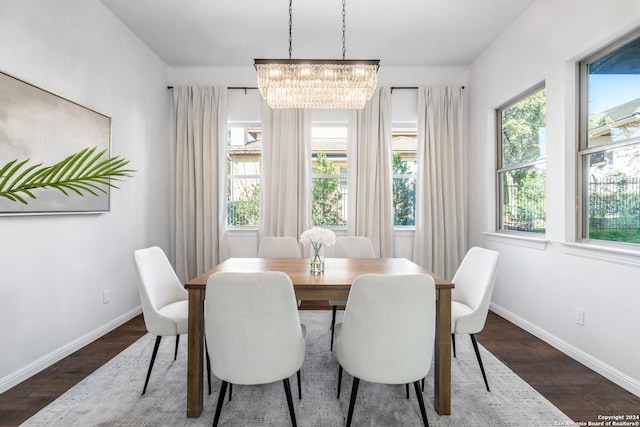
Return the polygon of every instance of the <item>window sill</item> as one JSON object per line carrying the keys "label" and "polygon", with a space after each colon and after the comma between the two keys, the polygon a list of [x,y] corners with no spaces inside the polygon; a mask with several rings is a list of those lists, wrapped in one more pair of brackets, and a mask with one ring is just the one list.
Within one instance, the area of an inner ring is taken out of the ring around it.
{"label": "window sill", "polygon": [[545,238],[533,237],[529,235],[512,233],[490,232],[483,232],[484,235],[487,236],[487,240],[507,244],[525,247],[540,250],[545,250],[549,240]]}
{"label": "window sill", "polygon": [[227,234],[231,235],[235,235],[251,233],[255,233],[259,230],[257,226],[227,226],[226,230]]}
{"label": "window sill", "polygon": [[575,242],[562,242],[561,244],[565,247],[564,252],[568,255],[592,259],[618,264],[640,268],[640,250],[635,250],[599,244]]}
{"label": "window sill", "polygon": [[402,234],[411,235],[415,233],[415,226],[394,226],[394,230],[393,228],[395,234]]}

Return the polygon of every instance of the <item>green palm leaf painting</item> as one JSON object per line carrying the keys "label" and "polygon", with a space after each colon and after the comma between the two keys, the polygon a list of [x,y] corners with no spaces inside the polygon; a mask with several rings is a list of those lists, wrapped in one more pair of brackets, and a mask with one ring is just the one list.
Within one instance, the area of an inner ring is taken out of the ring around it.
{"label": "green palm leaf painting", "polygon": [[53,188],[59,190],[67,196],[72,192],[84,197],[87,193],[98,196],[100,192],[106,194],[106,187],[118,188],[113,181],[118,181],[125,177],[129,177],[136,171],[125,168],[129,161],[119,157],[115,157],[102,159],[107,150],[96,152],[97,147],[84,149],[51,166],[43,166],[42,163],[26,166],[30,159],[20,161],[14,160],[0,167],[0,196],[15,202],[28,204],[28,200],[37,198],[33,191],[37,189]]}

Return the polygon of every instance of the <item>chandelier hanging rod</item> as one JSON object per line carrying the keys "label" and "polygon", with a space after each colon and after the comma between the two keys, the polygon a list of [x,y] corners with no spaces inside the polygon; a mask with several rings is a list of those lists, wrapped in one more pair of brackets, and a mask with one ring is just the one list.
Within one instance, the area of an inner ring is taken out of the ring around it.
{"label": "chandelier hanging rod", "polygon": [[256,65],[263,64],[310,64],[334,64],[353,65],[357,64],[370,65],[375,65],[379,70],[379,60],[362,60],[354,59],[346,60],[346,0],[342,0],[342,59],[292,59],[292,0],[289,0],[289,32],[288,36],[289,48],[288,52],[289,56],[288,60],[284,59],[254,59],[254,68],[257,68]]}
{"label": "chandelier hanging rod", "polygon": [[288,36],[289,48],[289,59],[254,59],[254,68],[257,68],[256,65],[263,64],[309,64],[333,64],[338,63],[346,65],[360,64],[369,65],[375,65],[379,70],[379,60],[346,60],[346,19],[345,4],[346,0],[343,0],[342,5],[342,59],[292,59],[292,0],[289,0],[289,32]]}

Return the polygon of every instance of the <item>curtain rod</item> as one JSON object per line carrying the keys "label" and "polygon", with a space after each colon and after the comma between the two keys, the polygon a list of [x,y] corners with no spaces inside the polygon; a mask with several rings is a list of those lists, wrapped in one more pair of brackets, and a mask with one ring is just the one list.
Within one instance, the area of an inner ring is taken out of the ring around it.
{"label": "curtain rod", "polygon": [[[227,89],[232,90],[244,90],[246,95],[247,91],[248,90],[256,90],[259,88],[257,87],[227,87]],[[171,86],[167,86],[167,89],[172,89],[175,87]]]}
{"label": "curtain rod", "polygon": [[[390,90],[392,94],[394,90],[417,90],[418,88],[417,86],[409,87],[403,86],[405,87],[401,87],[391,86]],[[249,90],[256,90],[259,88],[257,87],[227,87],[227,89],[232,90],[244,90],[246,95],[248,89]],[[167,86],[167,89],[172,89],[175,87],[171,86]],[[462,89],[465,89],[465,86],[462,86]]]}
{"label": "curtain rod", "polygon": [[[399,87],[393,86],[390,89],[392,94],[394,90],[417,90],[418,88],[417,86],[409,87]],[[465,85],[460,88],[465,89]]]}

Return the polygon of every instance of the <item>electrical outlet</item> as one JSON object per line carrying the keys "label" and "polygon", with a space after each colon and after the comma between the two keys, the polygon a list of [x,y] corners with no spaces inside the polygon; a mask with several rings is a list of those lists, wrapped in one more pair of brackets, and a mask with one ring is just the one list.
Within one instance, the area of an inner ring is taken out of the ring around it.
{"label": "electrical outlet", "polygon": [[585,314],[583,309],[579,308],[575,308],[575,314],[574,312],[575,318],[575,322],[579,325],[584,326],[584,318]]}
{"label": "electrical outlet", "polygon": [[107,290],[103,290],[103,304],[106,304],[110,302],[110,292],[107,288]]}

